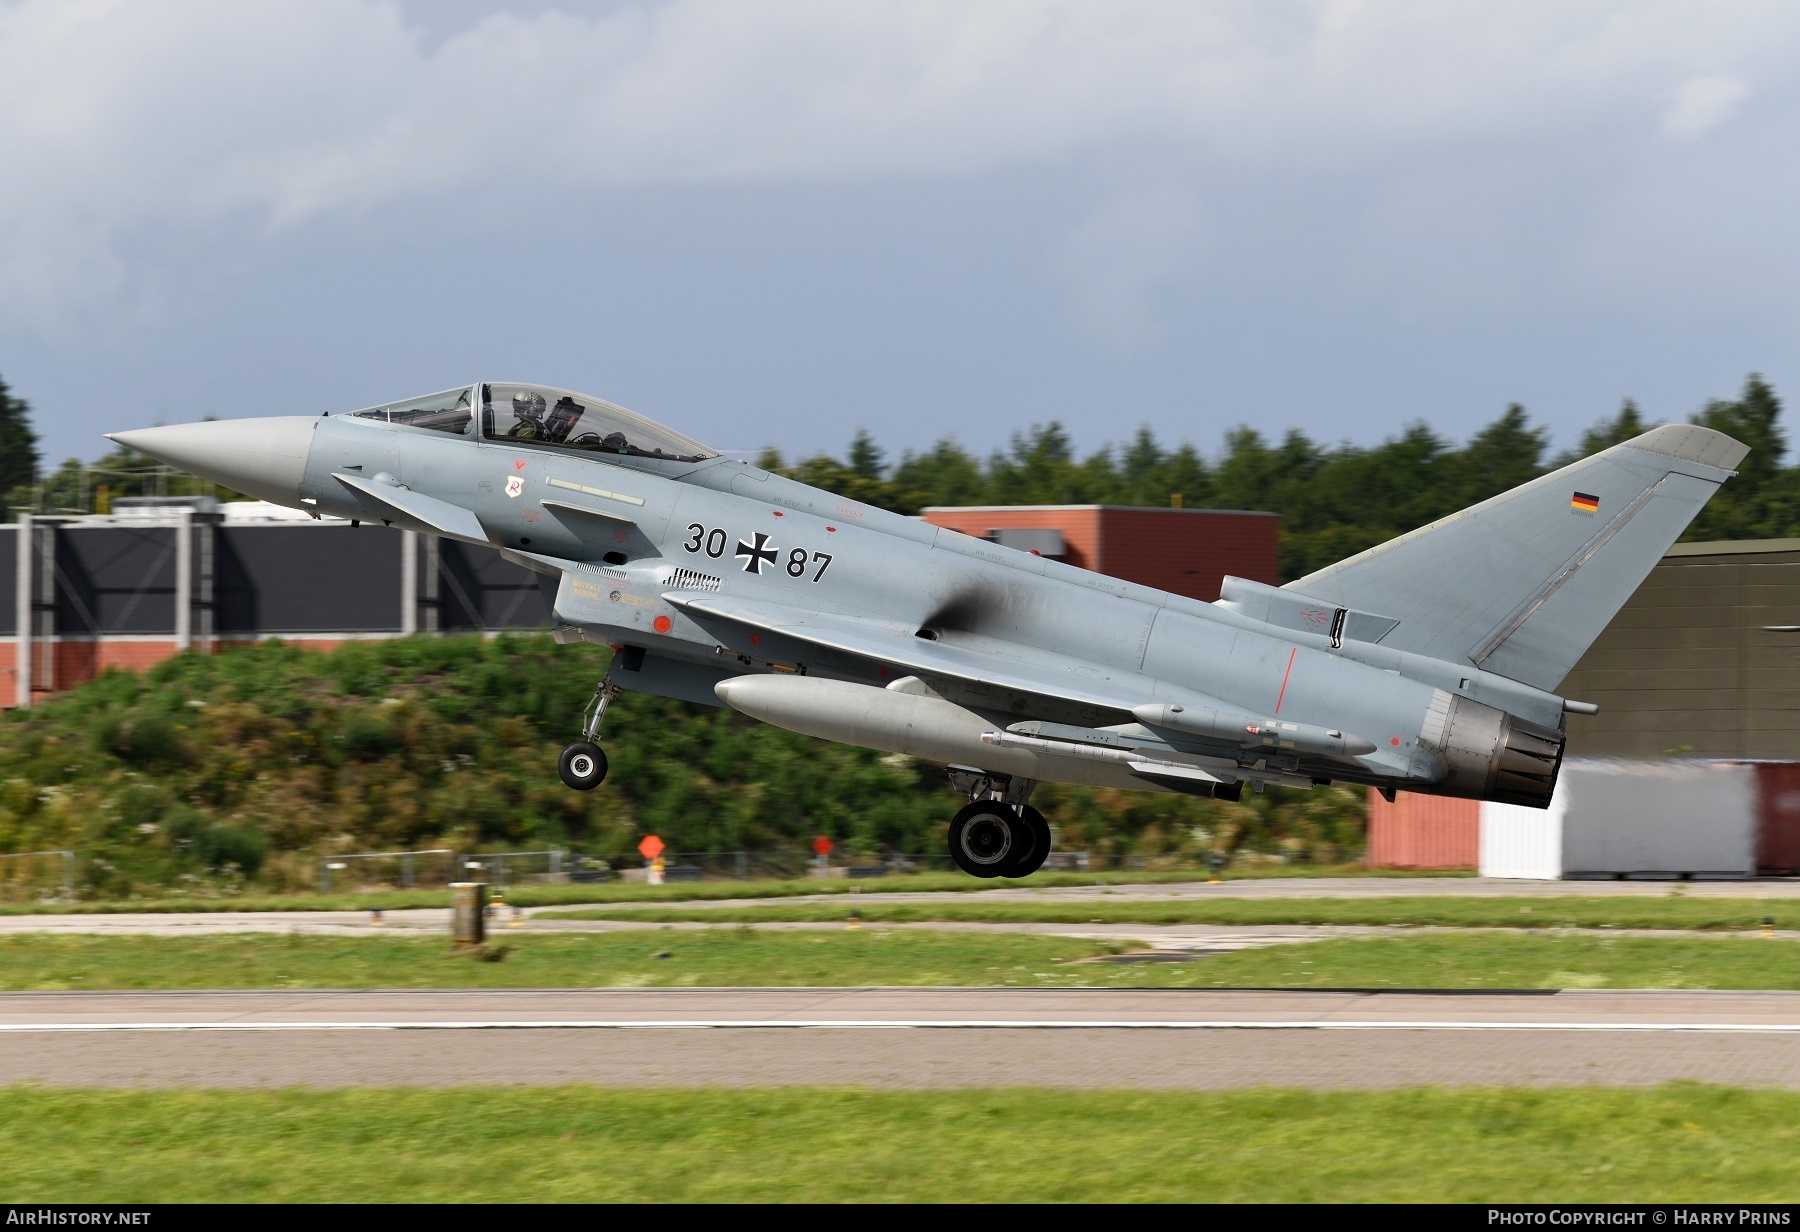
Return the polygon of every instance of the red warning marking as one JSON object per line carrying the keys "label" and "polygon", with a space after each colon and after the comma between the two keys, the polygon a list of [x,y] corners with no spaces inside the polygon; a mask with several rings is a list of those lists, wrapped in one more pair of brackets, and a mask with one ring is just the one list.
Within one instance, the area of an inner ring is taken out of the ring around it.
{"label": "red warning marking", "polygon": [[1401,743],[1401,740],[1399,736],[1395,735],[1395,736],[1390,737],[1390,745],[1394,747],[1399,747]]}
{"label": "red warning marking", "polygon": [[778,517],[783,517],[784,515],[782,511],[773,511],[773,516]]}
{"label": "red warning marking", "polygon": [[1297,651],[1297,647],[1290,650],[1290,654],[1277,700],[1274,709],[1274,714],[1278,715],[1283,701]]}
{"label": "red warning marking", "polygon": [[828,533],[835,533],[836,529],[834,526],[828,526],[825,528]]}
{"label": "red warning marking", "polygon": [[521,471],[527,467],[527,460],[517,459],[514,461],[515,469]]}
{"label": "red warning marking", "polygon": [[656,632],[660,634],[665,634],[669,632],[672,627],[672,620],[666,615],[657,615],[653,621],[653,627]]}

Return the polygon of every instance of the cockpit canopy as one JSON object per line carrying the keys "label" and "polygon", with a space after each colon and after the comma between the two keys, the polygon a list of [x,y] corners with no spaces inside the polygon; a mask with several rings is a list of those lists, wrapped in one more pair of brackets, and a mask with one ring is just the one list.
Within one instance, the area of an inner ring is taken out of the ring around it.
{"label": "cockpit canopy", "polygon": [[479,397],[481,438],[541,447],[690,463],[717,457],[716,452],[638,414],[598,398],[558,388],[517,384],[483,383],[354,412],[352,416],[467,436],[476,435],[475,400]]}

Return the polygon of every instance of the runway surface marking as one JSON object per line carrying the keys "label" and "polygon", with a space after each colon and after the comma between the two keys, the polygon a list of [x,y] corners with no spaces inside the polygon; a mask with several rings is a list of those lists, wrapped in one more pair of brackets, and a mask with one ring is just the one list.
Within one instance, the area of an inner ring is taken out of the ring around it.
{"label": "runway surface marking", "polygon": [[197,990],[0,993],[0,1033],[54,1032],[297,1031],[787,1030],[892,1031],[920,1030],[1323,1031],[1734,1033],[1800,1034],[1800,991],[1446,991],[909,987],[707,988],[388,990]]}
{"label": "runway surface marking", "polygon": [[1353,1021],[1027,1019],[717,1019],[607,1019],[355,1021],[222,1021],[106,1023],[0,1023],[1,1032],[336,1031],[427,1030],[689,1030],[734,1029],[928,1030],[1005,1029],[1056,1030],[1084,1029],[1161,1030],[1300,1030],[1728,1032],[1800,1033],[1800,1024],[1745,1023],[1565,1022],[1389,1020]]}

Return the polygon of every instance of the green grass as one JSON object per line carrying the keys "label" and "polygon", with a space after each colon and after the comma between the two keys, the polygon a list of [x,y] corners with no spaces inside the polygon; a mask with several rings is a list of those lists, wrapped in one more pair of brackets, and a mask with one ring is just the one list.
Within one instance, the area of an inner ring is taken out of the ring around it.
{"label": "green grass", "polygon": [[1546,989],[1595,988],[1636,989],[1800,989],[1800,941],[1724,937],[1696,938],[1597,937],[1590,935],[1516,935],[1485,933],[1435,933],[1430,935],[1366,940],[1340,940],[1270,947],[1215,956],[1179,966],[1135,968],[1161,976],[1156,983],[1196,987]]}
{"label": "green grass", "polygon": [[1800,942],[1740,938],[1655,938],[1457,933],[1281,945],[1207,957],[1180,964],[1091,961],[1134,948],[1131,943],[1006,934],[880,929],[853,931],[765,931],[728,927],[598,934],[505,933],[492,939],[487,954],[509,947],[497,962],[453,953],[442,940],[381,934],[362,937],[231,935],[186,938],[19,935],[0,937],[0,991],[244,988],[417,988],[952,985],[1145,987],[1566,988],[1800,989]]}
{"label": "green grass", "polygon": [[[850,892],[975,892],[991,890],[1201,882],[1209,878],[1204,870],[1091,873],[1040,873],[1024,879],[978,879],[960,873],[936,872],[886,877],[878,880],[812,879],[720,880],[654,886],[641,883],[538,884],[513,886],[503,893],[507,903],[530,907],[564,904],[610,904],[688,902],[846,894]],[[358,911],[378,907],[384,910],[448,906],[448,890],[437,888],[337,893],[105,899],[74,902],[0,903],[0,915],[230,912],[239,911]],[[1258,880],[1295,877],[1366,877],[1473,876],[1458,871],[1419,873],[1369,870],[1357,865],[1279,865],[1224,871],[1223,880]]]}
{"label": "green grass", "polygon": [[[189,938],[23,934],[0,938],[0,991],[53,991],[100,989],[321,988],[431,988],[1034,984],[1071,961],[1129,947],[1071,939],[910,931],[772,932],[726,928],[591,935],[498,933],[490,936],[487,954],[509,947],[499,962],[452,952],[445,939],[385,935],[334,937],[239,934]],[[1096,966],[1129,977],[1138,968]]]}
{"label": "green grass", "polygon": [[588,1087],[415,1090],[119,1092],[16,1087],[0,1089],[8,1115],[0,1123],[0,1202],[572,1202],[613,1201],[996,1202],[1792,1202],[1800,1137],[1800,1093],[1677,1084],[1649,1089],[1435,1089],[1320,1094],[1272,1089],[1204,1093],[1001,1089],[910,1092],[815,1088],[610,1091]]}
{"label": "green grass", "polygon": [[[1407,897],[1255,899],[1247,898],[1121,898],[1116,901],[1059,897],[1033,901],[867,902],[856,904],[868,922],[1091,923],[1270,925],[1285,924],[1424,926],[1539,929],[1550,928],[1628,928],[1732,931],[1758,928],[1766,915],[1780,929],[1800,929],[1800,899],[1768,899],[1622,895],[1613,897]],[[626,919],[656,922],[706,921],[718,923],[819,922],[843,919],[847,906],[839,903],[777,903],[768,906],[567,910],[547,914],[576,919]]]}

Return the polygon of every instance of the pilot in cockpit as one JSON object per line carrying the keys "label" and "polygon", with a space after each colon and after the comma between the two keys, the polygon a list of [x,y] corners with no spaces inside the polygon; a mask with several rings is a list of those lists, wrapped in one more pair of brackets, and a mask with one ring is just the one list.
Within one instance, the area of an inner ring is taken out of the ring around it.
{"label": "pilot in cockpit", "polygon": [[542,394],[532,390],[521,390],[512,397],[512,406],[515,423],[506,431],[509,437],[524,439],[543,439],[546,435],[544,420],[546,409],[546,401]]}

